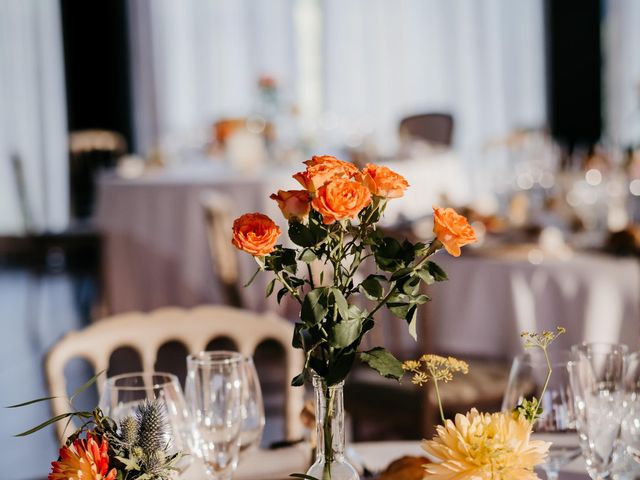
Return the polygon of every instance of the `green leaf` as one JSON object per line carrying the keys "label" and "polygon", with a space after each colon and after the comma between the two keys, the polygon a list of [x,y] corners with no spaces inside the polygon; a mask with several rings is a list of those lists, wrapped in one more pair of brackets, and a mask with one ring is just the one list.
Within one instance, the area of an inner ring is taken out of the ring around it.
{"label": "green leaf", "polygon": [[417,277],[404,278],[400,288],[401,288],[402,292],[410,296],[414,296],[418,294],[420,289],[420,278],[416,276]]}
{"label": "green leaf", "polygon": [[417,341],[417,319],[415,315],[413,315],[413,317],[409,320],[408,329],[409,334],[410,334],[415,341]]}
{"label": "green leaf", "polygon": [[301,247],[310,247],[316,244],[315,238],[310,228],[303,224],[299,222],[292,222],[289,224],[288,235],[292,242]]}
{"label": "green leaf", "polygon": [[434,284],[435,280],[434,276],[430,273],[428,265],[425,265],[424,267],[417,271],[419,278],[428,285]]}
{"label": "green leaf", "polygon": [[346,299],[342,293],[339,289],[334,287],[330,289],[334,302],[334,306],[338,309],[338,313],[341,319],[345,319],[349,318],[348,311],[349,307]]}
{"label": "green leaf", "polygon": [[448,278],[446,274],[442,268],[435,263],[431,261],[428,261],[427,264],[428,269],[431,274],[437,282],[448,280]]}
{"label": "green leaf", "polygon": [[413,269],[410,267],[405,267],[407,268],[402,268],[394,272],[390,278],[391,281],[394,281],[406,276],[413,272]]}
{"label": "green leaf", "polygon": [[302,332],[305,326],[303,323],[297,322],[294,325],[294,331],[292,339],[292,346],[295,348],[300,349],[304,348],[304,341],[302,336]]}
{"label": "green leaf", "polygon": [[73,393],[69,399],[70,404],[77,396],[78,396],[90,387],[97,381],[98,377],[102,375],[107,370],[102,370],[89,379],[86,383],[77,388]]}
{"label": "green leaf", "polygon": [[258,268],[250,278],[243,286],[245,288],[251,285],[251,284],[255,279],[259,273],[262,269],[260,268]]}
{"label": "green leaf", "polygon": [[365,352],[360,353],[360,359],[367,364],[385,378],[391,378],[399,381],[404,374],[402,367],[402,363],[383,347],[377,347]]}
{"label": "green leaf", "polygon": [[331,346],[338,348],[344,348],[350,345],[358,339],[361,333],[361,328],[362,324],[360,320],[356,319],[348,319],[337,323],[334,327],[332,333]]}
{"label": "green leaf", "polygon": [[265,296],[268,297],[272,294],[275,286],[276,280],[274,277],[268,284],[266,288],[266,292]]}
{"label": "green leaf", "polygon": [[319,323],[323,320],[328,312],[328,309],[326,303],[326,294],[327,290],[326,287],[319,287],[308,292],[304,299],[301,309],[301,318],[307,326]]}
{"label": "green leaf", "polygon": [[370,275],[362,281],[359,287],[360,291],[370,300],[377,300],[381,298],[383,294],[383,289],[381,285],[379,280],[380,276],[376,275]]}
{"label": "green leaf", "polygon": [[40,430],[67,417],[75,415],[74,411],[68,413],[60,414],[28,430],[15,435],[15,437],[20,437],[27,436]]}
{"label": "green leaf", "polygon": [[296,387],[301,386],[305,385],[304,384],[305,379],[304,372],[302,372],[294,377],[291,381],[291,386],[295,386]]}
{"label": "green leaf", "polygon": [[288,293],[288,289],[285,287],[284,287],[280,289],[277,294],[277,300],[278,304],[280,304],[283,297]]}
{"label": "green leaf", "polygon": [[328,385],[334,385],[344,380],[349,373],[354,363],[356,353],[354,349],[342,349],[340,352],[324,377]]}
{"label": "green leaf", "polygon": [[304,262],[306,263],[310,263],[316,260],[317,258],[316,254],[311,249],[307,248],[298,256],[299,260]]}
{"label": "green leaf", "polygon": [[7,408],[18,408],[45,401],[53,400],[54,399],[58,397],[52,396],[47,396],[49,397],[44,397],[25,402],[8,406],[4,407]]}

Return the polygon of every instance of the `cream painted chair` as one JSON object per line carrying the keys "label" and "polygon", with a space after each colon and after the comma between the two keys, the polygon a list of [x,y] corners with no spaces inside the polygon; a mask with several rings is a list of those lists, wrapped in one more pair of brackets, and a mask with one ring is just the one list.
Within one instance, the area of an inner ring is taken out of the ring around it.
{"label": "cream painted chair", "polygon": [[[291,346],[293,324],[271,313],[263,314],[225,306],[202,306],[189,310],[178,308],[162,308],[149,313],[134,312],[117,315],[97,322],[83,330],[69,333],[50,350],[46,360],[46,375],[51,395],[58,397],[52,401],[53,414],[58,415],[68,411],[66,382],[64,372],[66,364],[74,358],[83,358],[90,362],[95,372],[107,370],[111,353],[120,347],[130,347],[137,351],[142,361],[143,371],[153,372],[157,354],[161,346],[170,340],[183,343],[189,352],[203,351],[212,339],[224,337],[232,338],[241,354],[252,355],[259,344],[266,340],[274,340],[284,348],[286,360],[285,423],[287,440],[302,438],[302,428],[299,415],[303,405],[304,391],[301,387],[290,387],[289,380],[303,369],[303,355]],[[106,375],[101,375],[97,382],[98,392],[101,393]],[[58,435],[62,438],[65,422],[57,422]]]}

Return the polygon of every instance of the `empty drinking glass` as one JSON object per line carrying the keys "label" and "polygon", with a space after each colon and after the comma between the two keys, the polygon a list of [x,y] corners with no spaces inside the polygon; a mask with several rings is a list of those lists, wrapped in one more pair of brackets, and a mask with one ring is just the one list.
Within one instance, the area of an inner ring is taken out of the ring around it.
{"label": "empty drinking glass", "polygon": [[244,398],[242,408],[243,420],[240,438],[240,452],[244,453],[254,448],[260,444],[265,423],[265,416],[261,388],[255,365],[251,356],[246,356],[242,363],[242,372],[244,388]]}
{"label": "empty drinking glass", "polygon": [[628,355],[624,381],[625,393],[625,398],[624,413],[621,426],[621,442],[623,447],[621,465],[615,469],[619,472],[622,471],[629,472],[629,478],[638,478],[640,475],[640,352],[636,352]]}
{"label": "empty drinking glass", "polygon": [[624,409],[624,383],[626,347],[618,344],[590,343],[572,347],[574,358],[569,364],[569,370],[574,397],[574,403],[576,414],[576,424],[583,456],[586,462],[587,470],[591,478],[600,480],[612,478],[616,464],[619,458],[619,442]]}
{"label": "empty drinking glass", "polygon": [[237,466],[243,415],[244,386],[242,370],[243,356],[237,352],[213,351],[187,356],[188,371],[186,385],[187,401],[193,418],[193,432],[198,454],[203,460],[207,475],[214,480],[230,480]]}
{"label": "empty drinking glass", "polygon": [[[575,426],[575,414],[573,404],[573,393],[571,387],[567,365],[571,358],[570,352],[560,352],[550,354],[550,358],[553,372],[544,395],[540,400],[543,411],[534,426],[533,437],[538,440],[548,441],[553,434],[553,440],[546,463],[542,466],[549,480],[556,480],[560,470],[563,466],[580,456],[580,447]],[[539,398],[546,380],[548,369],[547,363],[543,353],[539,351],[530,351],[515,358],[512,367],[502,407],[503,411],[511,411],[524,399]]]}
{"label": "empty drinking glass", "polygon": [[176,465],[177,473],[184,472],[193,461],[193,457],[189,454],[192,449],[191,422],[188,409],[177,377],[171,374],[155,372],[147,373],[136,372],[118,375],[107,379],[98,405],[104,413],[119,422],[126,417],[135,416],[137,407],[146,400],[159,400],[166,414],[167,424],[166,439],[167,453],[172,454],[179,452],[184,453]]}

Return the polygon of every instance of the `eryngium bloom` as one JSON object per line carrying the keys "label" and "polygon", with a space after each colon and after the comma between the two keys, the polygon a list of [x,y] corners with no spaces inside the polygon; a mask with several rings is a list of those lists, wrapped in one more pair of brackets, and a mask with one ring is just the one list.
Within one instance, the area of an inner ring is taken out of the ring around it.
{"label": "eryngium bloom", "polygon": [[522,417],[509,413],[480,413],[474,409],[465,415],[457,414],[454,422],[448,419],[445,426],[438,426],[436,438],[422,443],[425,451],[441,460],[441,463],[426,464],[425,468],[427,473],[425,479],[444,480],[471,479],[478,480],[532,480],[540,478],[533,471],[534,467],[544,462],[550,445],[546,442],[531,440],[531,423]]}

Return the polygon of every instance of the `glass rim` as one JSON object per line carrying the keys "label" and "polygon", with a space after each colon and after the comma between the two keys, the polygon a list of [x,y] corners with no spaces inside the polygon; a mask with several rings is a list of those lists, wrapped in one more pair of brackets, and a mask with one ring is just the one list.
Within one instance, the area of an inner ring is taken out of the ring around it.
{"label": "glass rim", "polygon": [[[171,384],[179,386],[179,381],[177,375],[167,372],[162,372],[154,371],[152,372],[131,372],[119,374],[106,379],[106,383],[111,388],[122,390],[139,391],[159,388]],[[137,377],[143,379],[143,385],[117,385],[116,382],[124,379],[135,378]],[[152,380],[151,384],[144,384],[144,378],[149,378]],[[165,381],[154,381],[154,377],[164,377]]]}
{"label": "glass rim", "polygon": [[[546,360],[544,354],[536,350],[537,351],[529,351],[523,352],[514,357],[514,360],[524,364],[538,365],[542,365],[546,366]],[[573,351],[564,349],[559,351],[553,352],[549,355],[552,367],[562,367],[567,365],[574,360]],[[555,359],[553,358],[560,356],[566,358],[566,361]],[[535,359],[531,358],[535,355],[540,357]]]}
{"label": "glass rim", "polygon": [[[187,355],[187,361],[189,364],[204,365],[227,365],[238,364],[251,358],[242,354],[241,352],[226,350],[216,350],[214,351],[201,351],[197,353]],[[220,358],[213,358],[218,357]]]}
{"label": "glass rim", "polygon": [[626,356],[629,354],[629,347],[625,344],[621,343],[603,342],[583,342],[571,346],[571,351],[573,354],[586,353],[602,354],[605,353],[613,353],[613,348],[611,352],[593,351],[589,352],[587,349],[591,347],[601,348],[602,347],[615,347],[616,351],[617,349],[621,355]]}

